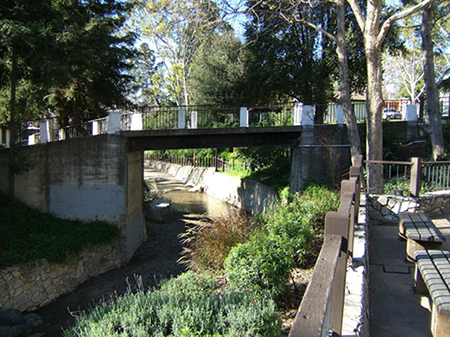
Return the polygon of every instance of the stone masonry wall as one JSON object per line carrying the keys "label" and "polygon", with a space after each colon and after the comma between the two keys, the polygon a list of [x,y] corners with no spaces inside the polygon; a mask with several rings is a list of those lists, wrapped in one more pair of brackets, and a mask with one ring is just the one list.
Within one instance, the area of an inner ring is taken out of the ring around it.
{"label": "stone masonry wall", "polygon": [[422,195],[418,198],[388,195],[367,195],[367,207],[371,221],[378,224],[398,223],[399,219],[398,214],[402,212],[424,212],[431,216],[438,215],[450,214],[450,191],[442,191],[438,192],[427,193]]}
{"label": "stone masonry wall", "polygon": [[81,254],[78,258],[74,258],[67,263],[63,264],[51,264],[45,260],[41,260],[33,263],[23,265],[13,266],[0,271],[0,309],[17,309],[21,311],[33,310],[39,307],[44,306],[60,296],[73,290],[80,284],[90,278],[121,266],[122,262],[120,249],[118,241],[100,246],[92,247]]}

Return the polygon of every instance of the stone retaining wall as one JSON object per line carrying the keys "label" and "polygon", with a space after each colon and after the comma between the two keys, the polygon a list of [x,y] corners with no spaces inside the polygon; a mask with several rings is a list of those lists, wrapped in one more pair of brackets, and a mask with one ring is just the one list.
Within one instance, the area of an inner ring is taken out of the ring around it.
{"label": "stone retaining wall", "polygon": [[0,271],[0,309],[17,309],[21,311],[32,310],[36,309],[49,303],[58,297],[64,294],[72,291],[80,284],[90,278],[110,270],[120,267],[122,263],[119,241],[116,241],[112,243],[94,247],[85,251],[78,257],[72,259],[64,264],[51,264],[45,260],[41,260],[33,263],[10,267]]}
{"label": "stone retaining wall", "polygon": [[159,171],[168,173],[175,177],[187,185],[195,187],[202,190],[209,195],[242,209],[253,212],[262,212],[267,208],[274,204],[278,197],[276,192],[268,186],[254,181],[242,179],[214,171],[214,168],[197,168],[190,166],[183,166],[160,162],[152,162],[145,160],[144,165],[148,167],[152,166]]}
{"label": "stone retaining wall", "polygon": [[367,195],[367,204],[370,220],[375,223],[380,224],[387,224],[398,223],[399,219],[398,214],[405,211],[412,212],[424,212],[431,216],[450,214],[450,191],[441,191],[439,192],[426,193],[417,198],[389,195]]}

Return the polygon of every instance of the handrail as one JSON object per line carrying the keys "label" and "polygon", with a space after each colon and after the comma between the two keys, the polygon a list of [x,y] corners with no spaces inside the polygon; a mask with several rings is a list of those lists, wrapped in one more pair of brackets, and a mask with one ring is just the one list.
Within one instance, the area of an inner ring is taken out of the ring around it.
{"label": "handrail", "polygon": [[301,305],[289,334],[289,336],[297,337],[329,336],[329,328],[331,319],[332,295],[332,287],[335,276],[342,244],[342,237],[338,235],[326,235],[324,239],[324,243],[319,255],[312,278],[305,294],[302,300]]}
{"label": "handrail", "polygon": [[355,163],[360,166],[352,166],[350,170],[350,178],[341,183],[341,203],[337,212],[328,212],[325,221],[325,235],[323,245],[314,269],[313,275],[296,316],[289,337],[323,337],[331,335],[341,335],[343,315],[347,261],[353,250],[353,232],[359,212],[360,192],[360,180],[362,176],[362,159],[359,155]]}
{"label": "handrail", "polygon": [[[421,185],[423,181],[424,181],[430,185],[427,187],[435,188],[442,189],[450,189],[450,167],[450,161],[434,161],[422,162],[420,158],[414,157],[409,161],[398,161],[376,160],[366,160],[365,163],[368,164],[393,165],[401,165],[410,167],[409,180],[409,192],[412,197],[419,197]],[[405,177],[403,181],[408,181],[407,175],[409,169],[404,172]],[[440,166],[448,166],[446,167],[438,167]]]}

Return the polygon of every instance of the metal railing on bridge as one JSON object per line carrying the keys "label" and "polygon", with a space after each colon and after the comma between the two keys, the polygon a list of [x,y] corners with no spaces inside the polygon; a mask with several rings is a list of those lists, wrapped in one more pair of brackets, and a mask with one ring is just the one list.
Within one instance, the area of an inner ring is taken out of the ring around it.
{"label": "metal railing on bridge", "polygon": [[[279,103],[253,107],[233,107],[206,105],[201,106],[163,107],[159,106],[130,109],[126,108],[110,110],[108,116],[80,123],[73,123],[68,126],[60,127],[60,122],[58,118],[52,117],[44,119],[21,122],[16,122],[16,137],[15,142],[24,145],[28,145],[108,133],[113,133],[121,131],[162,130],[191,129],[229,128],[256,127],[270,127],[300,125],[314,125],[315,107],[292,102],[290,103]],[[343,110],[335,104],[328,104],[325,116],[332,117],[334,123],[344,123]],[[11,142],[8,127],[0,124],[0,145],[8,147]]]}

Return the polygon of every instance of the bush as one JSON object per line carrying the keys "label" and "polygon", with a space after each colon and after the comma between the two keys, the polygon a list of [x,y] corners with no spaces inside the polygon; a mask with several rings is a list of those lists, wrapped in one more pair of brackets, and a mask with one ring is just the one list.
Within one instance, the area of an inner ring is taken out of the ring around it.
{"label": "bush", "polygon": [[199,274],[189,271],[176,278],[164,282],[158,290],[144,292],[141,287],[138,293],[117,298],[110,304],[96,307],[91,313],[77,317],[75,326],[64,331],[64,337],[79,337],[83,336],[102,337],[123,335],[129,336],[276,336],[280,334],[281,320],[275,309],[275,303],[268,297],[256,297],[241,291],[228,291],[224,289],[216,289],[214,280],[206,274]]}
{"label": "bush", "polygon": [[248,242],[238,245],[232,249],[225,262],[225,274],[232,288],[246,288],[253,291],[263,290],[271,292],[275,295],[283,294],[286,288],[290,270],[294,267],[303,264],[305,255],[311,251],[316,235],[323,232],[325,215],[329,211],[337,210],[339,202],[339,197],[337,193],[331,192],[324,186],[310,185],[304,192],[295,194],[292,202],[287,205],[280,205],[272,216],[268,219],[265,232],[253,235]]}
{"label": "bush", "polygon": [[244,211],[236,216],[220,219],[210,222],[201,222],[188,229],[185,233],[181,234],[182,242],[184,245],[182,258],[179,261],[183,263],[190,269],[195,271],[212,272],[216,272],[223,269],[224,265],[224,261],[232,247],[239,243],[246,242],[257,225],[255,218],[248,217]]}

